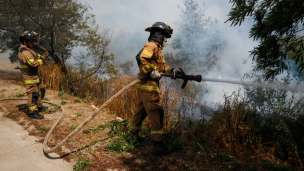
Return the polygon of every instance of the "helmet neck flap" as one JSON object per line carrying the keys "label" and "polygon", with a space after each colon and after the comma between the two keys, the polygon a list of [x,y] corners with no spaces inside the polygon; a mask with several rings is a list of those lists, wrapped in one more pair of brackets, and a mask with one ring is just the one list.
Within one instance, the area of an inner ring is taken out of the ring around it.
{"label": "helmet neck flap", "polygon": [[150,35],[148,39],[148,41],[154,41],[158,43],[163,46],[165,44],[163,44],[165,36],[164,37],[164,33],[157,31],[152,31],[151,30]]}

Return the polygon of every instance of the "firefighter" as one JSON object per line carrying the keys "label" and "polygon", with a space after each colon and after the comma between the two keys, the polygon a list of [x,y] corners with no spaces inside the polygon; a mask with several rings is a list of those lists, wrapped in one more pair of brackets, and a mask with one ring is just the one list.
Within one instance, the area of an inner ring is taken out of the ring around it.
{"label": "firefighter", "polygon": [[38,34],[32,31],[26,31],[20,36],[19,41],[23,43],[19,48],[18,58],[22,69],[22,75],[25,82],[26,93],[28,97],[28,111],[30,119],[42,119],[45,117],[37,112],[46,111],[47,107],[42,106],[46,90],[41,79],[38,73],[38,67],[42,65],[48,55],[47,51],[44,52],[43,56],[38,55],[33,48],[34,44],[38,42],[37,38]]}
{"label": "firefighter", "polygon": [[139,143],[144,138],[139,135],[140,128],[143,120],[148,116],[151,122],[151,135],[153,142],[154,146],[153,150],[152,155],[168,154],[174,151],[173,147],[164,144],[164,138],[163,121],[164,113],[162,105],[159,87],[159,81],[161,77],[160,72],[167,73],[173,73],[171,72],[181,73],[180,69],[175,69],[171,68],[167,65],[165,60],[162,55],[163,48],[167,42],[167,38],[170,38],[173,32],[170,26],[162,22],[156,22],[150,27],[144,30],[150,32],[150,37],[149,35],[148,41],[143,47],[136,57],[137,63],[140,71],[137,78],[141,78],[147,75],[151,76],[147,79],[142,81],[135,85],[137,88],[138,95],[137,96],[137,113],[133,117],[130,124],[131,124],[130,131]]}

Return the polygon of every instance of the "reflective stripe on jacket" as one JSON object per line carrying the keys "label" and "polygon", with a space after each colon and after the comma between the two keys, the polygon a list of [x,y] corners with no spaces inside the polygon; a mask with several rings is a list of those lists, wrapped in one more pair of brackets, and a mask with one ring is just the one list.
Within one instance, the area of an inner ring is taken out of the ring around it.
{"label": "reflective stripe on jacket", "polygon": [[[160,72],[170,73],[171,72],[171,68],[167,65],[165,60],[162,55],[162,51],[163,51],[162,47],[157,43],[153,41],[149,41],[144,45],[142,50],[140,51],[136,57],[136,58],[138,65],[140,71],[138,75],[138,78],[142,78],[144,76],[149,75],[152,70],[156,70]],[[145,80],[144,80],[135,85],[139,90],[151,92],[160,92],[159,89],[159,79],[154,79],[150,78]]]}

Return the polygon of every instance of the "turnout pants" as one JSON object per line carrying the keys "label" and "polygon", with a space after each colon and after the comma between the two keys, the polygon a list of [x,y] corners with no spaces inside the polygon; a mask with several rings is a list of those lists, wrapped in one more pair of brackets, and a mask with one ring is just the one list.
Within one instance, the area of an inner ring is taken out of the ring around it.
{"label": "turnout pants", "polygon": [[137,112],[133,117],[131,123],[130,131],[134,133],[138,131],[139,132],[143,120],[148,116],[152,127],[151,136],[154,141],[162,141],[164,140],[163,121],[164,114],[161,101],[160,93],[156,92],[147,92],[137,89],[138,94],[137,97]]}
{"label": "turnout pants", "polygon": [[29,113],[35,113],[33,112],[38,111],[38,108],[36,107],[42,107],[43,101],[45,94],[45,89],[44,85],[42,81],[38,82],[40,83],[31,84],[27,84],[25,85],[26,91],[26,93],[28,97],[28,103]]}

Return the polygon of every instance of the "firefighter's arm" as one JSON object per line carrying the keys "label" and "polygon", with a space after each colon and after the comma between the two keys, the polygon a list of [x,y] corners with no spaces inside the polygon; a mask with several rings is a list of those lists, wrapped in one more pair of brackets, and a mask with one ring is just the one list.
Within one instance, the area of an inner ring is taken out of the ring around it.
{"label": "firefighter's arm", "polygon": [[43,60],[41,59],[35,60],[34,56],[29,52],[28,51],[24,51],[23,53],[22,51],[22,58],[24,63],[29,67],[38,67],[42,65],[43,65]]}
{"label": "firefighter's arm", "polygon": [[153,43],[154,44],[151,43],[147,44],[146,44],[143,49],[142,54],[141,52],[140,57],[141,65],[139,65],[139,69],[145,73],[146,74],[150,73],[152,70],[156,70],[158,69],[154,65],[149,62],[151,58],[154,54],[155,52],[155,48],[157,48],[157,45]]}

